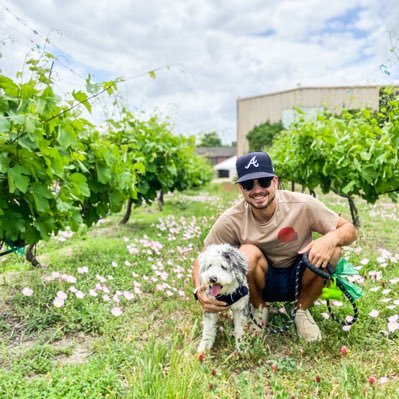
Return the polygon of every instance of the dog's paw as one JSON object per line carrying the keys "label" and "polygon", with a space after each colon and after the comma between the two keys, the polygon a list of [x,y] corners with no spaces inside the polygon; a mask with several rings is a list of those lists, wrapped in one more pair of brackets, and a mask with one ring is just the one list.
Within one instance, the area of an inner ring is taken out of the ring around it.
{"label": "dog's paw", "polygon": [[198,347],[197,352],[198,353],[204,353],[210,350],[211,349],[213,345],[208,341],[201,341]]}

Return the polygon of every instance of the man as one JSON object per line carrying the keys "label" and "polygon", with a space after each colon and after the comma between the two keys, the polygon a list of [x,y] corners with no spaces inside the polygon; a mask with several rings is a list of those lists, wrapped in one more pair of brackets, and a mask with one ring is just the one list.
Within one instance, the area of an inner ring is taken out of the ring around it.
{"label": "man", "polygon": [[[267,303],[275,301],[293,301],[295,293],[295,272],[303,253],[308,252],[309,261],[319,268],[325,267],[329,263],[335,266],[341,256],[341,246],[348,245],[356,240],[357,232],[353,224],[338,215],[312,196],[278,189],[278,178],[275,173],[271,159],[266,152],[254,152],[238,157],[236,165],[238,178],[237,183],[243,198],[238,204],[227,210],[219,217],[205,239],[205,247],[212,244],[228,243],[239,248],[247,257],[249,269],[247,277],[249,286],[251,304],[256,309],[263,309],[264,318],[267,318]],[[294,320],[298,335],[308,342],[321,340],[321,332],[308,309],[321,294],[324,280],[302,265],[298,310]],[[205,292],[207,287],[200,284],[198,259],[193,267],[194,296],[198,299],[205,312],[219,312],[228,309],[225,303],[208,297]],[[322,234],[319,238],[312,240],[313,231]]]}

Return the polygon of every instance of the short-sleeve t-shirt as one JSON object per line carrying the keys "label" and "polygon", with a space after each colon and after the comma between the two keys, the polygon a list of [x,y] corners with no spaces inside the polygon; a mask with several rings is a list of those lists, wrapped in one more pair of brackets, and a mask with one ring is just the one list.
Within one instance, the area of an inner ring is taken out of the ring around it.
{"label": "short-sleeve t-shirt", "polygon": [[265,223],[259,223],[255,218],[248,203],[243,199],[239,203],[223,212],[212,227],[205,240],[205,245],[228,243],[237,247],[243,244],[252,244],[257,246],[276,268],[282,268],[290,266],[298,255],[298,251],[312,241],[312,232],[317,232],[323,235],[336,229],[339,217],[336,213],[327,208],[323,203],[310,195],[282,190],[276,190],[276,209],[271,219]]}

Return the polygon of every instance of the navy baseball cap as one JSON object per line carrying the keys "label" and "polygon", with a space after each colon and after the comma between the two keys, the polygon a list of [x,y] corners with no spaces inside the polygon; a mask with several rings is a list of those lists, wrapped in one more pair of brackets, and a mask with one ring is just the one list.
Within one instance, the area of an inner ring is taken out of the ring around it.
{"label": "navy baseball cap", "polygon": [[267,153],[263,152],[253,152],[245,155],[241,156],[237,159],[236,164],[237,174],[238,178],[236,182],[239,183],[244,181],[267,177],[271,178],[275,176],[275,173],[272,161],[270,157]]}

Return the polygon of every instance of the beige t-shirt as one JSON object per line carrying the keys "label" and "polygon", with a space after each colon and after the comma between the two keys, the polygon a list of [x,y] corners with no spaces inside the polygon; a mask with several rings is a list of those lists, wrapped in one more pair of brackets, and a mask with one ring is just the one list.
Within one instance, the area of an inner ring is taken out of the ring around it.
{"label": "beige t-shirt", "polygon": [[289,267],[298,255],[298,251],[305,247],[312,239],[312,232],[325,234],[336,229],[339,217],[336,213],[330,210],[322,203],[310,195],[282,190],[276,190],[277,205],[273,217],[266,223],[262,224],[256,221],[250,207],[244,199],[236,205],[222,213],[208,234],[205,240],[205,245],[228,243],[237,247],[243,244],[253,244],[260,248],[264,254],[272,263],[276,267]]}

